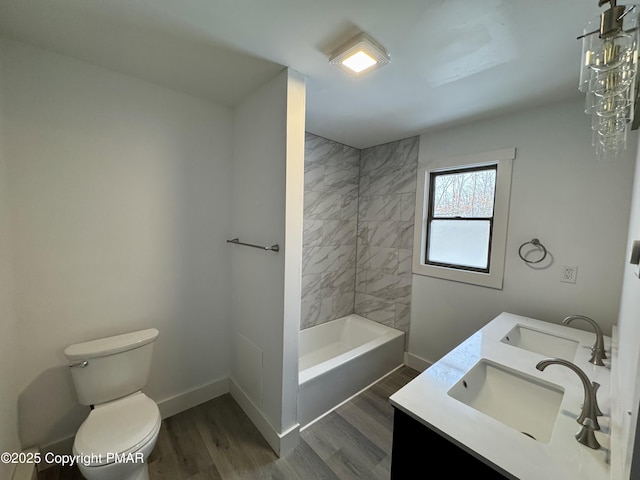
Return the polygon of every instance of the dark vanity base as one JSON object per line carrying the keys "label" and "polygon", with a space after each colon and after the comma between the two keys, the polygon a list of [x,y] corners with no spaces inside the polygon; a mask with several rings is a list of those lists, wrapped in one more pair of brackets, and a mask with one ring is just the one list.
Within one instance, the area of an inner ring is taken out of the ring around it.
{"label": "dark vanity base", "polygon": [[495,480],[515,477],[505,476],[437,433],[398,409],[394,408],[393,442],[391,471],[391,480],[404,480],[416,478],[416,472],[420,472],[420,478],[443,478],[437,476],[444,466],[452,478],[458,478],[472,471],[474,478],[488,479]]}

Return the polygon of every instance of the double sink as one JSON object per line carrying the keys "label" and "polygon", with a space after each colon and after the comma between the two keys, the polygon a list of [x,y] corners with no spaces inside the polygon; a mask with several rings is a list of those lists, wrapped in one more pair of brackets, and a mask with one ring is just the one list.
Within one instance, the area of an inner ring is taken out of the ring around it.
{"label": "double sink", "polygon": [[[511,478],[530,480],[549,478],[568,480],[601,480],[609,478],[612,442],[611,399],[611,360],[606,359],[604,367],[592,363],[595,332],[503,312],[468,338],[391,396],[390,401],[393,406],[463,450]],[[593,393],[593,403],[601,408],[593,410],[587,422],[577,420],[584,414],[588,389]],[[586,429],[600,447],[589,446],[578,439]],[[591,417],[597,419],[601,430],[587,428]],[[611,351],[611,339],[606,336],[606,350]]]}
{"label": "double sink", "polygon": [[[565,392],[563,387],[489,360],[481,359],[448,391],[449,396],[495,419],[533,439],[545,443],[550,440]],[[573,361],[579,345],[578,340],[561,336],[518,324],[499,340],[502,343],[547,357]]]}

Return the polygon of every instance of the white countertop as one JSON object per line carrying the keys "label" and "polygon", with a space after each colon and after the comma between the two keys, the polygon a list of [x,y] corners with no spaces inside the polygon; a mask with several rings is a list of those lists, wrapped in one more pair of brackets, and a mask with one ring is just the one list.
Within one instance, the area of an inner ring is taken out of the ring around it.
{"label": "white countertop", "polygon": [[[610,359],[604,359],[605,366],[596,366],[588,362],[595,339],[593,332],[555,324],[508,313],[502,313],[492,321],[390,397],[391,404],[420,422],[444,435],[476,457],[482,457],[520,480],[602,480],[610,478],[610,428],[611,382]],[[532,439],[497,420],[449,396],[447,392],[482,358],[552,383],[564,389],[564,394],[550,440],[546,443]],[[499,341],[517,324],[579,341],[578,349],[572,362],[592,380],[602,385],[597,392],[598,405],[604,414],[598,418],[601,429],[594,433],[602,448],[595,450],[578,443],[574,436],[582,427],[575,421],[580,413],[584,395],[582,382],[575,372],[563,366],[552,365],[540,372],[535,367],[538,362],[548,357],[506,344]],[[610,358],[611,339],[605,336],[605,348]],[[590,328],[583,321],[575,321],[581,325]],[[430,451],[425,445],[425,456]]]}

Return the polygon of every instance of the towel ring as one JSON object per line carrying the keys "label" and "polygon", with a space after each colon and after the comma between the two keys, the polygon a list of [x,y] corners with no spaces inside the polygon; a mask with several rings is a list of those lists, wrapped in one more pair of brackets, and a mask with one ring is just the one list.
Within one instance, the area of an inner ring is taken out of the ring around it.
{"label": "towel ring", "polygon": [[[537,238],[533,238],[531,241],[523,243],[519,248],[518,253],[521,259],[525,262],[531,264],[539,263],[545,259],[547,255],[547,251],[543,244]],[[522,253],[523,247],[530,244],[541,249],[543,253],[541,258],[537,260],[529,260],[524,257]]]}

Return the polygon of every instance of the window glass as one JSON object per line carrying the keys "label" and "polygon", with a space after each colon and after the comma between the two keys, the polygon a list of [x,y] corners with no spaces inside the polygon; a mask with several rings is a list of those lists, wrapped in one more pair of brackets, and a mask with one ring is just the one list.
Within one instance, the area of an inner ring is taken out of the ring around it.
{"label": "window glass", "polygon": [[493,216],[493,211],[495,190],[496,166],[492,167],[469,171],[463,171],[456,173],[439,174],[435,173],[435,186],[433,193],[433,217],[488,217]]}
{"label": "window glass", "polygon": [[481,269],[486,270],[488,266],[490,231],[490,221],[473,221],[463,220],[459,221],[445,220],[433,220],[431,224],[428,251],[428,262],[446,265]]}
{"label": "window glass", "polygon": [[414,235],[413,273],[450,280],[501,289],[503,283],[512,164],[515,154],[515,148],[510,148],[449,158],[433,159],[424,154],[421,139]]}

